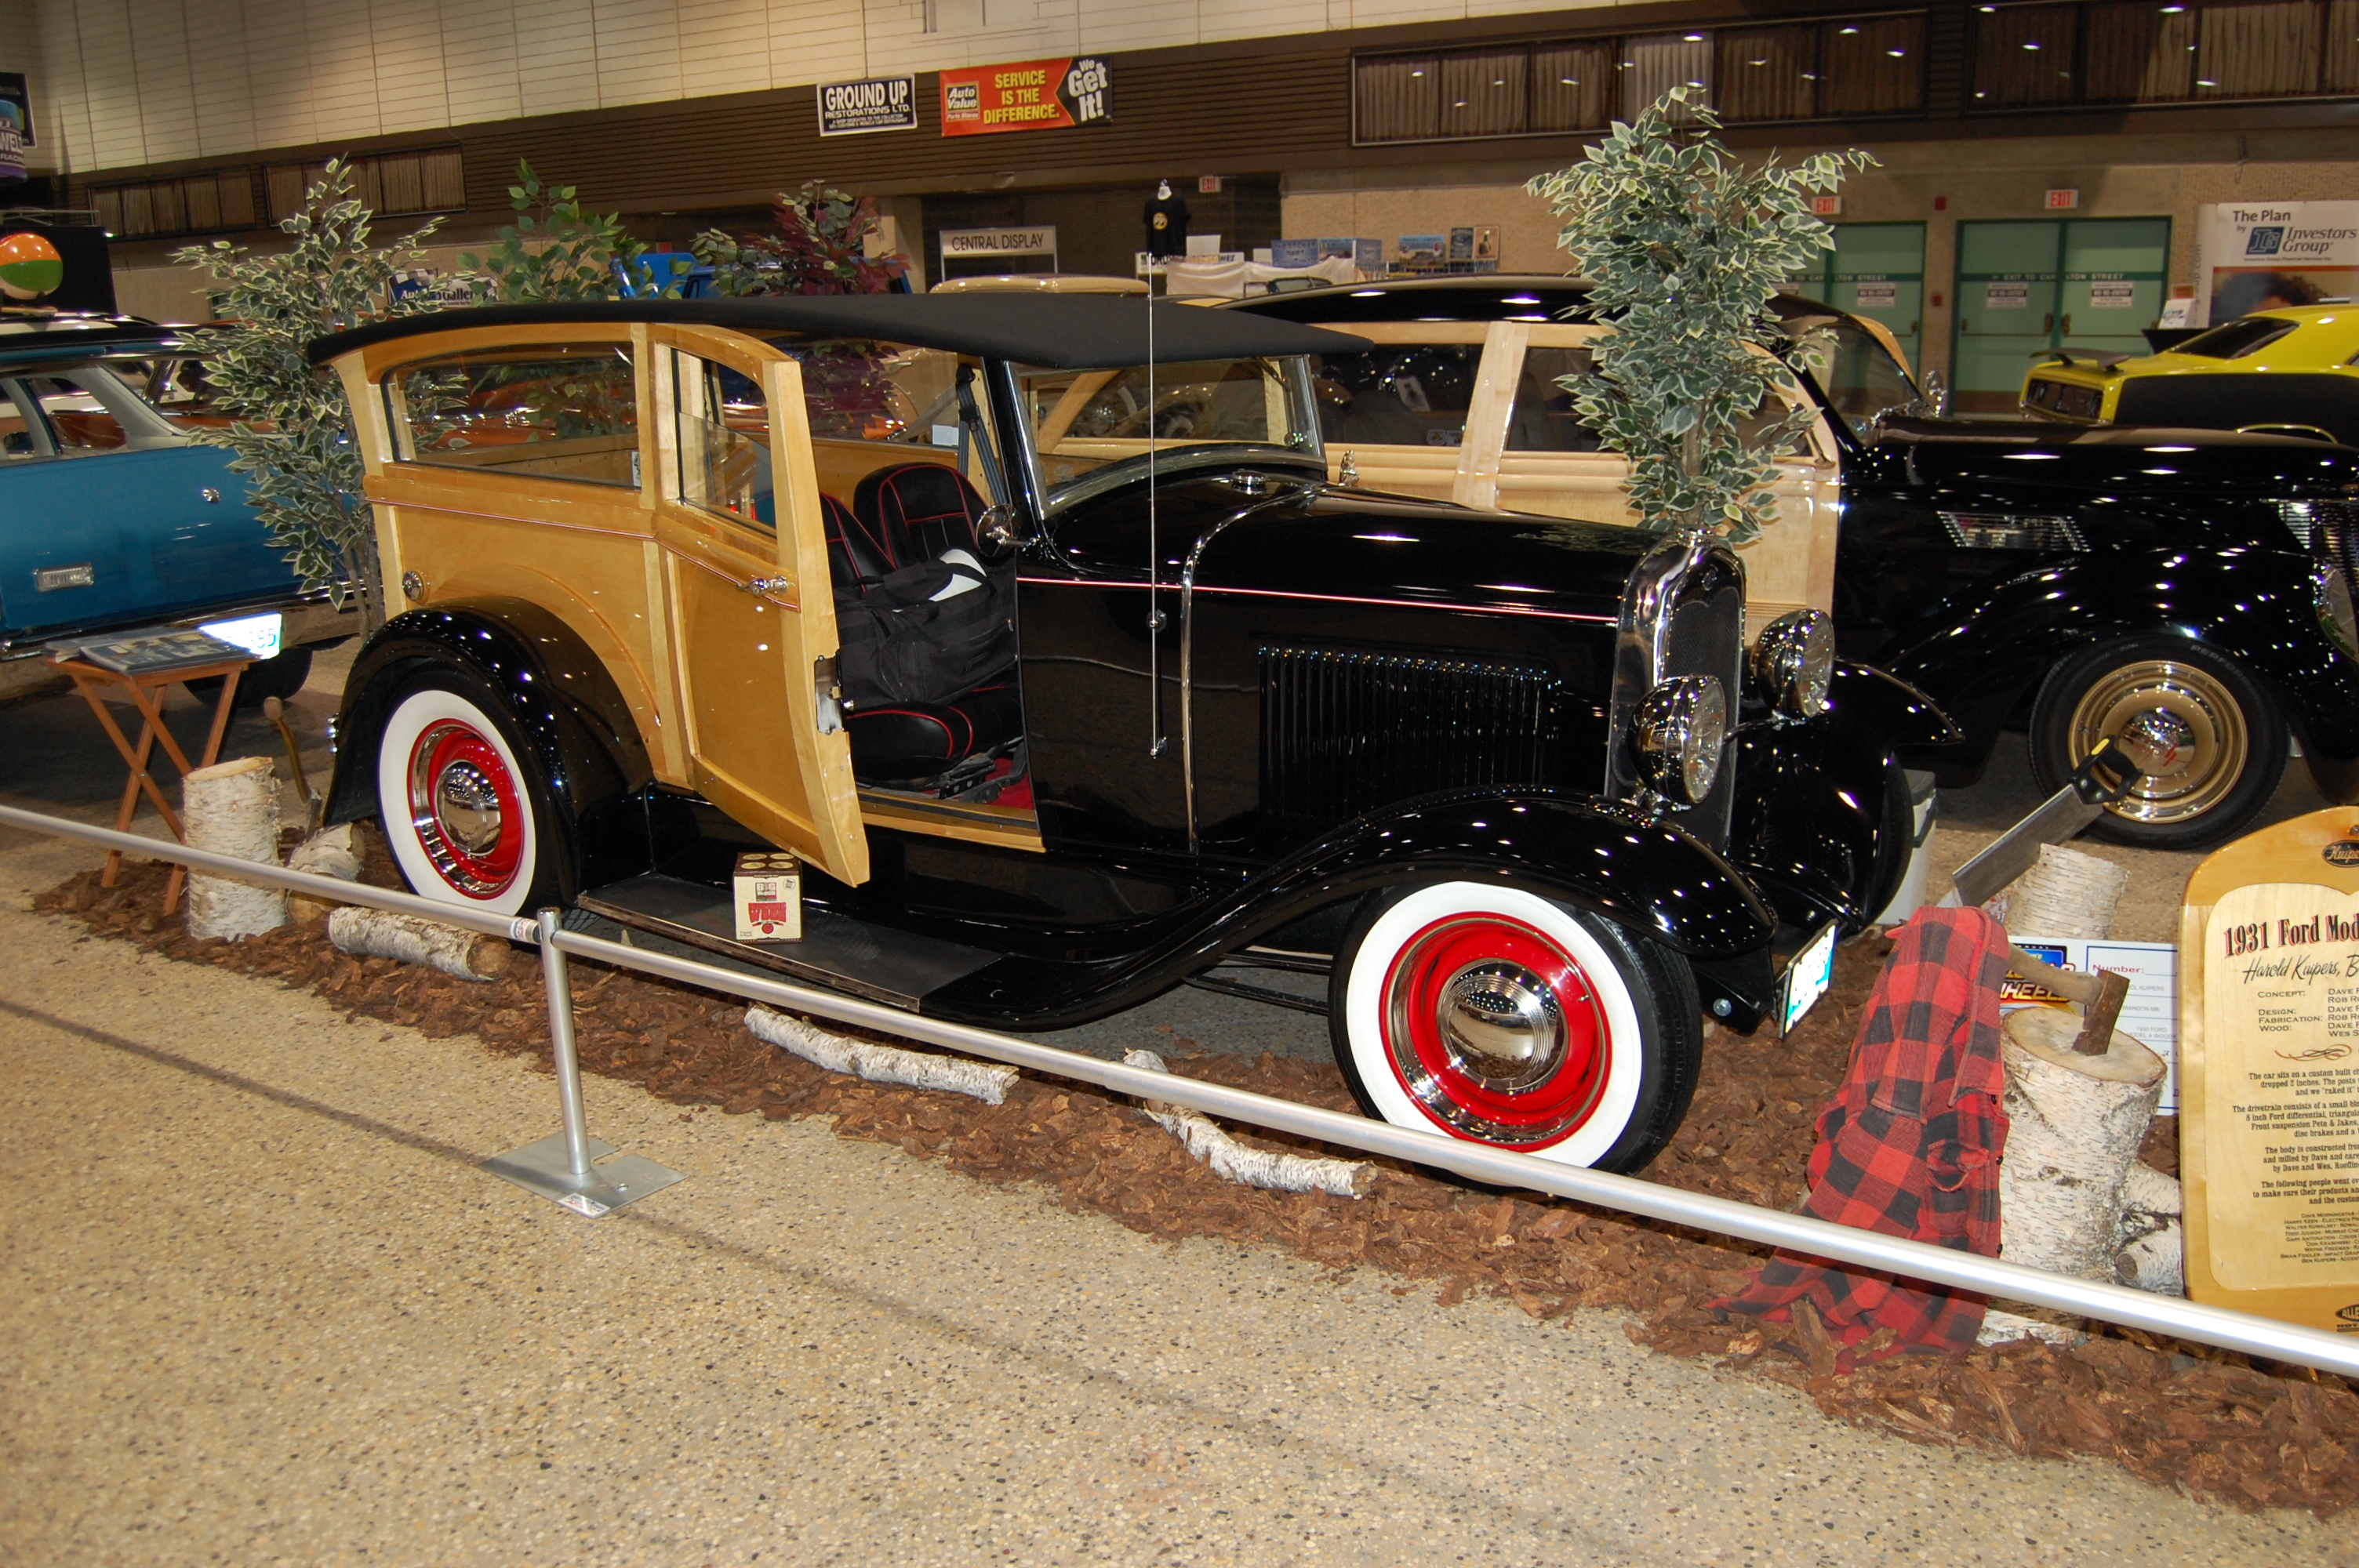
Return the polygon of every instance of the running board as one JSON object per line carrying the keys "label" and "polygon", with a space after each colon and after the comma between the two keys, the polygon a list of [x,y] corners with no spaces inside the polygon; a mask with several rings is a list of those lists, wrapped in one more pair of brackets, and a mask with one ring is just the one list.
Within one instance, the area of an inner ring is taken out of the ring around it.
{"label": "running board", "polygon": [[628,927],[751,966],[913,1012],[919,1011],[926,995],[997,962],[1004,955],[863,922],[807,903],[803,908],[803,938],[793,942],[742,942],[735,939],[734,917],[727,890],[658,874],[647,874],[600,888],[577,899],[579,908]]}

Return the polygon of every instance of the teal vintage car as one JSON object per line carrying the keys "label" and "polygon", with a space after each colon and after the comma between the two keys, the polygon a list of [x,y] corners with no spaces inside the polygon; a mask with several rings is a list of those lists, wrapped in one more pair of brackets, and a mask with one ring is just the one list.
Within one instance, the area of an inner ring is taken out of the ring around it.
{"label": "teal vintage car", "polygon": [[291,695],[304,684],[313,649],[338,642],[358,629],[357,611],[337,610],[323,592],[304,590],[249,504],[247,478],[231,470],[228,452],[194,440],[189,423],[149,400],[185,367],[187,346],[172,330],[118,319],[60,316],[0,319],[0,698],[40,689],[55,679],[41,655],[58,643],[147,625],[201,626],[263,655],[239,685],[243,700]]}

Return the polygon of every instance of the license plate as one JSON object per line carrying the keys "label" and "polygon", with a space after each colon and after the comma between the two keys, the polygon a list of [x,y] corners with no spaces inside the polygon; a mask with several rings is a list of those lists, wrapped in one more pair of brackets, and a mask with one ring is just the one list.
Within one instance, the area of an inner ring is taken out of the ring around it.
{"label": "license plate", "polygon": [[198,631],[246,650],[257,660],[272,658],[281,651],[282,618],[280,612],[267,612],[199,625]]}
{"label": "license plate", "polygon": [[1820,931],[1799,952],[1782,978],[1778,1013],[1781,1033],[1790,1032],[1831,987],[1837,932],[1832,924]]}

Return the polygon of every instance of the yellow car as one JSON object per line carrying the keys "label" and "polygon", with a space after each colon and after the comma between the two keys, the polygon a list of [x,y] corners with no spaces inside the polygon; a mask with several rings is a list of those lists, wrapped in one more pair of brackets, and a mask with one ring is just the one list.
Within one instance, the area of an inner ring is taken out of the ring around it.
{"label": "yellow car", "polygon": [[2277,308],[2247,315],[2199,334],[2164,353],[2138,358],[2061,349],[2058,362],[2039,364],[2028,373],[2020,403],[2030,416],[2065,422],[2225,429],[2304,437],[2359,447],[2359,306],[2333,305]]}

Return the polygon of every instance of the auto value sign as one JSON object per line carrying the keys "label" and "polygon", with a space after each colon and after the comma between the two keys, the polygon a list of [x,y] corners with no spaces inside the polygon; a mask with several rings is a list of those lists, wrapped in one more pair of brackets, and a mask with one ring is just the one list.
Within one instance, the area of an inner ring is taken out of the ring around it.
{"label": "auto value sign", "polygon": [[976,67],[940,72],[941,131],[944,137],[1063,128],[1105,121],[1111,118],[1111,72],[1105,61],[1092,56]]}
{"label": "auto value sign", "polygon": [[819,135],[827,136],[915,129],[918,124],[914,76],[899,76],[820,84],[817,93]]}

